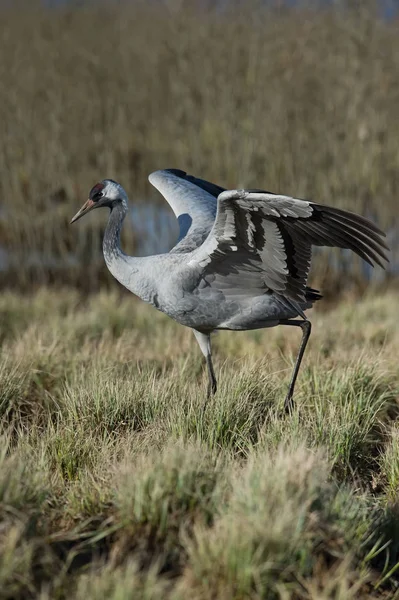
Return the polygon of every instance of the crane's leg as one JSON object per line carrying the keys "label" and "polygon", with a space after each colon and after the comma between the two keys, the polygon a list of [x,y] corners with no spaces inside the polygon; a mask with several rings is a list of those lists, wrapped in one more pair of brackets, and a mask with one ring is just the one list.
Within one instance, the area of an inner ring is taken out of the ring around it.
{"label": "crane's leg", "polygon": [[293,394],[302,359],[311,333],[311,325],[310,321],[304,320],[281,320],[279,324],[300,327],[302,330],[302,340],[296,360],[287,395],[284,404],[285,412],[290,413],[294,406]]}
{"label": "crane's leg", "polygon": [[211,353],[210,334],[205,334],[194,329],[193,331],[201,350],[204,356],[205,356],[209,379],[207,391],[207,398],[209,399],[210,396],[215,394],[217,390],[217,383],[213,367]]}

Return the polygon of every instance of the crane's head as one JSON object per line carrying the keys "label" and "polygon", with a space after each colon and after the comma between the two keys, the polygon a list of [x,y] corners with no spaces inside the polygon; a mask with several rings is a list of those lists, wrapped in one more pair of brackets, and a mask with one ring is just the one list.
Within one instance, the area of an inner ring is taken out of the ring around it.
{"label": "crane's head", "polygon": [[112,179],[105,179],[93,186],[89,194],[89,198],[72,219],[70,223],[73,223],[92,210],[96,208],[107,207],[111,209],[117,204],[122,203],[127,204],[127,198],[126,193],[121,185]]}

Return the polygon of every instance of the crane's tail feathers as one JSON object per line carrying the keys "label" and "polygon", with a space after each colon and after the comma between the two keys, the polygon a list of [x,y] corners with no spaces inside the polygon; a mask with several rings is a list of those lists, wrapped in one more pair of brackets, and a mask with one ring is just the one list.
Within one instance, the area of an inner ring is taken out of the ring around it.
{"label": "crane's tail feathers", "polygon": [[309,287],[306,287],[305,294],[305,301],[299,301],[285,295],[275,294],[275,297],[281,305],[283,309],[287,310],[287,318],[293,318],[299,315],[306,321],[306,316],[304,311],[312,307],[314,303],[322,298],[322,296],[319,291]]}
{"label": "crane's tail feathers", "polygon": [[323,298],[322,294],[319,291],[309,287],[306,287],[305,294],[305,298],[307,302],[311,302],[312,304],[317,301]]}

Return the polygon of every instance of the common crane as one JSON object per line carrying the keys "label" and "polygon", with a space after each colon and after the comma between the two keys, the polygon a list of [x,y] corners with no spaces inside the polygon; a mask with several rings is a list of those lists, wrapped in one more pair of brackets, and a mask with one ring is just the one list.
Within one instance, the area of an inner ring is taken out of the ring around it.
{"label": "common crane", "polygon": [[302,358],[311,332],[311,324],[303,312],[321,298],[320,292],[306,286],[311,262],[312,246],[327,246],[350,249],[373,266],[377,264],[384,268],[388,248],[383,239],[386,235],[365,217],[346,211],[260,190],[229,190],[176,169],[164,169],[150,174],[149,181],[165,198],[176,215],[180,228],[179,242],[168,253],[140,258],[128,256],[120,248],[120,232],[128,210],[128,197],[122,186],[111,179],[104,179],[92,188],[87,201],[73,218],[71,224],[95,208],[109,207],[110,213],[103,240],[103,254],[108,268],[114,277],[130,291],[183,325],[191,328],[205,357],[209,378],[208,397],[216,392],[217,384],[212,362],[210,336],[214,330],[248,330],[283,325],[301,327],[302,338],[285,401],[285,409],[288,413],[293,407],[293,393]]}

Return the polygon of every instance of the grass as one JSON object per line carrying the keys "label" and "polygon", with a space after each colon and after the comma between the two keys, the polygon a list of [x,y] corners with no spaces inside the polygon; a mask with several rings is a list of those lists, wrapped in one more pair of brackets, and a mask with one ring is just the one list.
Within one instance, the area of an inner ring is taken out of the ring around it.
{"label": "grass", "polygon": [[213,339],[220,389],[204,410],[205,376],[201,357],[191,332],[131,298],[108,292],[85,297],[69,289],[58,291],[44,288],[28,296],[6,291],[0,299],[1,368],[0,373],[1,447],[0,460],[0,598],[115,599],[139,598],[180,600],[187,598],[313,600],[399,597],[399,516],[398,505],[399,441],[397,425],[399,378],[397,359],[399,344],[394,295],[368,296],[313,315],[314,331],[297,386],[297,409],[288,417],[283,414],[283,402],[299,338],[289,328],[243,333],[222,333]]}
{"label": "grass", "polygon": [[[108,176],[123,183],[134,204],[154,204],[155,233],[147,222],[126,223],[124,233],[125,251],[133,254],[147,236],[166,245],[176,239],[176,231],[169,226],[158,206],[163,201],[147,181],[148,173],[159,168],[178,167],[230,188],[263,188],[357,211],[372,218],[384,229],[396,228],[399,181],[398,168],[399,41],[397,21],[377,19],[371,3],[340,2],[322,10],[314,3],[300,2],[296,9],[284,10],[280,2],[211,3],[197,2],[77,2],[49,11],[30,0],[1,7],[0,57],[0,196],[2,200],[0,215],[1,253],[8,251],[8,270],[0,270],[0,281],[25,289],[37,284],[70,283],[90,291],[109,281],[100,251],[104,215],[92,215],[75,227],[69,227],[69,220],[86,199],[89,190],[97,180]],[[332,277],[333,263],[321,258],[317,275],[324,289],[338,289],[339,281]],[[347,264],[354,286],[365,275],[358,260]],[[394,234],[389,241],[397,248]]]}

